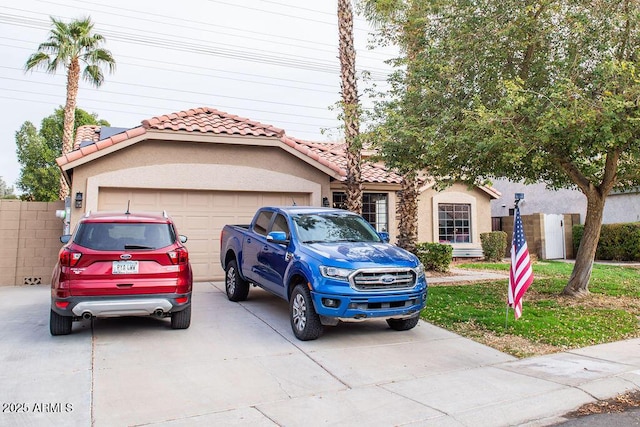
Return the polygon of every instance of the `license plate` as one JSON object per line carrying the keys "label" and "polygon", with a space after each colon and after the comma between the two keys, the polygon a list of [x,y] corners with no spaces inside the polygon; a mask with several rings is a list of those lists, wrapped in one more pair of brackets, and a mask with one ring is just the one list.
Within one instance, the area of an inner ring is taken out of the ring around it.
{"label": "license plate", "polygon": [[112,274],[138,274],[138,261],[113,261],[112,266]]}

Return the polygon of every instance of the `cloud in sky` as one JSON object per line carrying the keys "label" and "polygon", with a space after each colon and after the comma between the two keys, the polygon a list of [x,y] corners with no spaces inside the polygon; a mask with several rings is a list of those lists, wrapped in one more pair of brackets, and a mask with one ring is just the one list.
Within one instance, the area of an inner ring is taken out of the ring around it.
{"label": "cloud in sky", "polygon": [[[303,139],[320,141],[341,139],[337,114],[329,108],[340,100],[340,86],[336,0],[273,0],[192,0],[184,2],[149,0],[100,2],[93,0],[23,0],[0,6],[0,101],[3,123],[0,127],[0,175],[8,185],[14,185],[20,169],[15,156],[15,133],[26,120],[39,127],[42,119],[64,104],[67,80],[63,69],[54,76],[41,71],[24,73],[26,59],[49,34],[51,16],[68,21],[89,15],[95,25],[94,30],[106,37],[106,48],[111,51],[117,63],[116,73],[107,76],[99,90],[81,81],[77,106],[118,127],[136,127],[143,120],[159,115],[205,106],[214,108],[284,129],[288,135]],[[364,89],[374,82],[382,86],[391,68],[383,62],[393,56],[393,49],[366,49],[370,26],[361,18],[355,18],[355,32],[358,70],[371,72],[371,83],[360,82],[359,91],[364,104],[368,103]]]}

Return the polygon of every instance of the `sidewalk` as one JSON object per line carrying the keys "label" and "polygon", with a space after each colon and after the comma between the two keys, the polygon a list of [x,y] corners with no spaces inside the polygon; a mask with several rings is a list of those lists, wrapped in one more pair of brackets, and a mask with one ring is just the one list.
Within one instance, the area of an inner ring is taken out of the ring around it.
{"label": "sidewalk", "polygon": [[475,282],[489,280],[494,280],[509,279],[508,271],[504,273],[491,271],[471,270],[456,268],[450,268],[449,275],[428,277],[427,278],[428,284],[458,283]]}
{"label": "sidewalk", "polygon": [[246,303],[231,303],[226,299],[223,283],[196,283],[191,327],[186,330],[171,330],[166,321],[150,318],[101,319],[75,323],[72,336],[52,337],[48,334],[49,288],[42,286],[0,287],[0,299],[6,303],[0,314],[0,402],[3,406],[0,425],[25,426],[65,425],[70,426],[189,426],[193,425],[282,426],[519,426],[540,427],[563,421],[562,415],[596,400],[609,398],[640,387],[640,338],[521,360],[424,322],[408,332],[391,331],[383,320],[331,327],[316,341],[300,342],[293,337],[289,324],[287,303],[253,287]]}

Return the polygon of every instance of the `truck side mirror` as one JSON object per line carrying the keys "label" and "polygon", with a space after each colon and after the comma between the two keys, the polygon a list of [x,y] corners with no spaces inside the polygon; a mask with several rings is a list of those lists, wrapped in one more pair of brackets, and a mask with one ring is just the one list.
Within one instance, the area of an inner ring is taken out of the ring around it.
{"label": "truck side mirror", "polygon": [[286,245],[289,244],[289,240],[287,239],[287,235],[285,232],[281,231],[273,231],[268,233],[267,237],[267,241],[270,242],[278,244],[282,244]]}
{"label": "truck side mirror", "polygon": [[386,243],[389,243],[390,239],[389,233],[387,232],[378,232],[378,234],[381,240]]}

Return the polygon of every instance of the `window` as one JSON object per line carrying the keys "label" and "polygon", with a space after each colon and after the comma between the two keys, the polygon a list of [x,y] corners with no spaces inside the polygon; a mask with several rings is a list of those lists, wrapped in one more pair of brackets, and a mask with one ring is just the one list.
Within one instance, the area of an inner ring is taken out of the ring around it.
{"label": "window", "polygon": [[176,237],[173,229],[170,224],[160,223],[127,223],[85,222],[80,224],[75,240],[77,244],[91,249],[104,250],[144,249],[164,247],[170,245],[174,242]]}
{"label": "window", "polygon": [[254,225],[253,229],[256,233],[261,235],[266,236],[268,227],[270,223],[273,212],[267,211],[262,211],[257,218]]}
{"label": "window", "polygon": [[299,238],[304,243],[310,244],[315,243],[338,242],[380,242],[380,238],[366,221],[359,216],[351,213],[322,213],[318,214],[300,214],[292,216],[295,224]]}
{"label": "window", "polygon": [[439,241],[451,243],[471,243],[471,204],[438,204],[438,211]]}
{"label": "window", "polygon": [[[379,232],[388,232],[388,193],[363,193],[363,209],[362,216]],[[343,192],[333,192],[333,207],[342,209],[346,209],[346,194]]]}
{"label": "window", "polygon": [[289,227],[286,218],[281,214],[277,214],[277,215],[272,226],[271,232],[272,231],[280,231],[285,232],[287,237],[285,238],[289,239]]}

